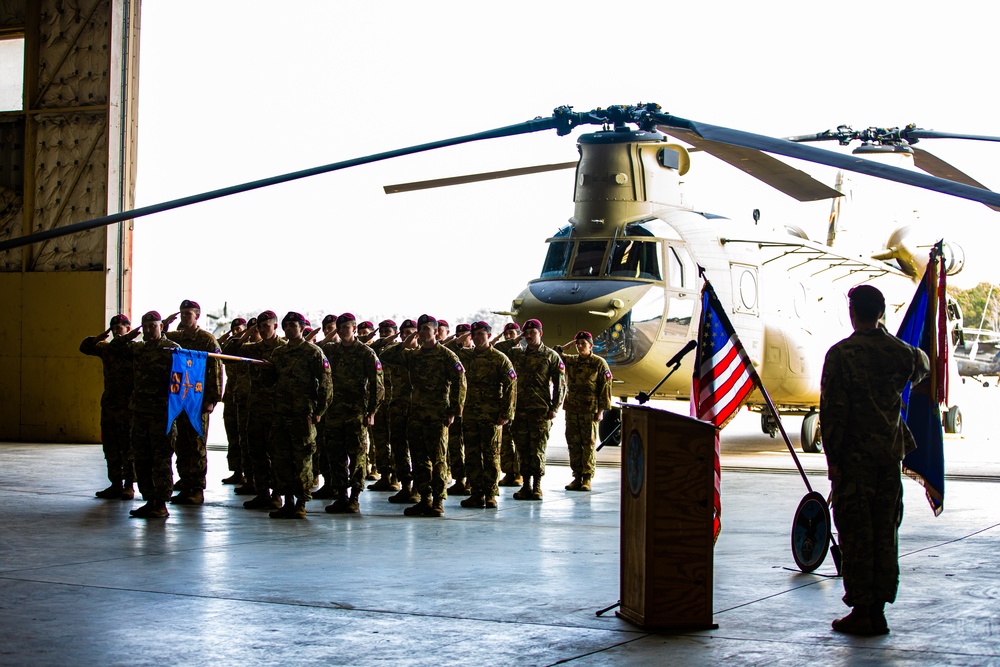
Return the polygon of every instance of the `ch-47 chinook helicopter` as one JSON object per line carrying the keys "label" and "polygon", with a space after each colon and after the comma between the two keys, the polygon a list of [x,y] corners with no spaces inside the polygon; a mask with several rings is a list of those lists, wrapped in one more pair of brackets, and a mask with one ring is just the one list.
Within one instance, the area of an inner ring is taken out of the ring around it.
{"label": "ch-47 chinook helicopter", "polygon": [[[841,193],[761,151],[807,160],[1000,207],[1000,195],[984,188],[779,139],[662,114],[656,103],[579,112],[560,106],[552,115],[505,127],[338,162],[93,219],[0,242],[0,251],[292,180],[458,144],[553,129],[563,136],[584,125],[601,125],[601,130],[579,136],[579,162],[386,187],[388,193],[570,167],[576,167],[575,211],[568,224],[551,237],[541,275],[514,299],[510,314],[519,319],[540,318],[549,340],[562,341],[582,329],[598,332],[596,349],[614,367],[618,396],[631,397],[660,381],[665,362],[696,336],[701,267],[719,295],[777,407],[783,412],[805,414],[802,442],[807,450],[818,450],[819,373],[826,348],[849,331],[845,292],[856,283],[873,282],[887,295],[889,328],[901,317],[913,291],[912,276],[922,273],[921,252],[901,234],[878,259],[809,240],[793,229],[770,230],[692,210],[680,204],[679,183],[690,167],[689,150],[666,139],[667,134],[725,161],[802,202],[838,197]],[[686,398],[689,392],[691,358],[686,369],[659,388],[656,398]],[[763,417],[765,432],[774,425]]]}

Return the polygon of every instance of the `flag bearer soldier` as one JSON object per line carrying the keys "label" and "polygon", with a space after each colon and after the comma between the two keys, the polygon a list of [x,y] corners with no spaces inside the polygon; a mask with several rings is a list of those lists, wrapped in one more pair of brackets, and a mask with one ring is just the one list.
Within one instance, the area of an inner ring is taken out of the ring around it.
{"label": "flag bearer soldier", "polygon": [[[245,436],[244,424],[247,417],[247,404],[249,397],[249,375],[244,363],[235,361],[223,361],[226,381],[222,400],[224,404],[223,417],[228,441],[227,462],[232,475],[222,480],[223,484],[245,485],[246,480],[243,473],[244,469],[241,438]],[[230,330],[222,335],[218,341],[221,346],[235,334],[239,334],[247,328],[246,319],[237,317],[230,323]],[[246,465],[249,469],[249,460]]]}
{"label": "flag bearer soldier", "polygon": [[270,518],[305,518],[313,479],[312,460],[315,449],[316,426],[329,404],[332,394],[332,387],[329,363],[320,348],[302,338],[305,319],[300,313],[290,312],[281,321],[287,344],[276,348],[270,356],[271,367],[264,369],[264,382],[273,380],[275,401],[274,412],[269,438],[273,453],[272,463],[274,472],[276,492],[285,497],[283,508],[270,512]]}
{"label": "flag bearer soldier", "polygon": [[[828,350],[822,371],[820,408],[823,443],[832,490],[831,503],[843,557],[844,603],[853,608],[849,615],[832,622],[834,631],[858,635],[879,635],[889,633],[883,605],[895,601],[899,578],[898,553],[898,530],[903,513],[900,462],[916,445],[907,424],[901,419],[902,393],[908,384],[920,382],[931,370],[927,355],[886,332],[879,322],[886,311],[883,293],[871,285],[860,285],[849,291],[849,312],[854,333]],[[921,386],[914,391],[928,390]]]}
{"label": "flag bearer soldier", "polygon": [[[500,480],[499,486],[517,487],[522,485],[523,480],[519,470],[517,455],[512,435],[512,423],[506,423],[501,429],[500,461],[501,469],[505,476]],[[511,322],[505,325],[503,331],[492,341],[495,345],[501,337],[505,340],[510,340],[517,337],[520,333],[520,327],[517,323]]]}
{"label": "flag bearer soldier", "polygon": [[[248,409],[247,438],[249,446],[255,497],[245,502],[244,507],[248,509],[279,509],[281,505],[280,494],[270,492],[275,486],[272,468],[272,455],[269,438],[274,418],[275,389],[264,382],[262,365],[252,364],[249,369],[250,375],[250,396]],[[258,315],[256,324],[227,342],[224,349],[225,353],[269,362],[274,351],[287,343],[277,333],[277,315],[268,309]],[[247,342],[254,331],[261,336],[258,342]]]}
{"label": "flag bearer soldier", "polygon": [[[169,515],[166,505],[173,488],[173,474],[171,463],[177,432],[176,424],[167,424],[170,379],[172,364],[172,350],[180,347],[162,335],[161,316],[155,311],[151,311],[142,316],[141,328],[115,338],[109,345],[133,361],[134,387],[130,403],[133,416],[131,436],[138,487],[146,504],[129,512],[132,516],[140,518],[163,518]],[[143,342],[133,342],[141,331]]]}
{"label": "flag bearer soldier", "polygon": [[[355,316],[349,312],[337,317],[337,332],[340,342],[324,344],[323,351],[329,360],[333,381],[333,399],[327,415],[325,436],[328,449],[331,453],[332,482],[337,492],[336,501],[325,508],[328,513],[359,513],[359,496],[364,488],[367,455],[366,428],[372,424],[376,413],[384,397],[382,366],[375,352],[356,338],[357,328]],[[348,487],[352,493],[348,497]]]}
{"label": "flag bearer soldier", "polygon": [[[204,502],[203,492],[206,487],[207,461],[206,439],[209,427],[209,416],[222,396],[222,376],[220,360],[209,357],[206,361],[205,380],[201,419],[201,436],[195,429],[184,412],[177,421],[176,463],[179,480],[177,495],[170,499],[173,504],[200,505]],[[198,303],[190,300],[183,300],[179,309],[180,322],[178,330],[164,333],[165,337],[175,342],[182,348],[218,354],[220,350],[216,337],[200,328],[197,321],[201,311]],[[167,327],[175,315],[168,318],[163,324]]]}
{"label": "flag bearer soldier", "polygon": [[[376,467],[380,475],[380,479],[367,488],[371,491],[398,491],[401,487],[395,479],[389,419],[389,411],[388,406],[392,393],[391,380],[388,370],[383,363],[383,374],[385,401],[379,410],[375,413],[374,423],[369,430],[375,453]],[[379,338],[373,341],[370,346],[378,356],[390,345],[395,343],[398,332],[397,324],[390,318],[379,323]]]}
{"label": "flag bearer soldier", "polygon": [[[387,385],[391,390],[388,401],[389,430],[394,473],[400,485],[399,491],[388,499],[392,503],[412,504],[419,501],[419,494],[412,488],[413,476],[408,433],[411,387],[409,372],[403,360],[402,351],[407,348],[403,341],[384,346],[379,354],[384,366],[388,380]],[[405,341],[411,340],[417,333],[416,323],[408,318],[400,324],[400,338]]]}
{"label": "flag bearer soldier", "polygon": [[[464,450],[462,416],[456,418],[449,428],[448,435],[448,459],[450,474],[455,483],[447,489],[450,495],[461,496],[469,496],[471,491],[467,479],[468,473],[466,467]],[[443,342],[447,348],[461,357],[460,350],[473,348],[470,324],[461,323],[456,326],[455,335]]]}
{"label": "flag bearer soldier", "polygon": [[592,478],[595,472],[596,456],[597,424],[602,420],[604,411],[611,407],[612,395],[612,374],[606,361],[593,353],[593,335],[583,330],[575,335],[576,355],[565,355],[561,345],[554,348],[566,365],[567,393],[564,408],[566,415],[565,435],[574,480],[564,488],[573,491],[590,491]]}
{"label": "flag bearer soldier", "polygon": [[[531,319],[522,324],[522,335],[500,343],[497,347],[509,357],[517,374],[518,382],[516,413],[513,425],[513,438],[516,445],[523,482],[522,488],[513,494],[513,498],[519,500],[542,500],[541,478],[544,474],[546,447],[551,425],[565,397],[565,366],[557,353],[542,343],[542,323],[536,319]],[[522,336],[527,345],[522,349],[518,344]]]}
{"label": "flag bearer soldier", "polygon": [[458,353],[466,372],[467,392],[462,417],[466,468],[471,489],[471,496],[461,502],[462,507],[483,508],[496,508],[498,495],[500,427],[513,420],[516,391],[516,374],[509,359],[490,345],[491,326],[483,320],[470,325],[474,347],[461,349]]}
{"label": "flag bearer soldier", "polygon": [[[400,350],[401,363],[407,370],[411,384],[408,438],[412,459],[414,488],[421,496],[420,501],[404,510],[406,516],[444,516],[443,501],[446,497],[447,439],[448,428],[455,418],[461,416],[466,392],[466,380],[463,366],[456,355],[438,342],[436,335],[439,323],[434,317],[424,314],[417,320],[417,336],[410,335]],[[395,350],[389,349],[387,355]]]}
{"label": "flag bearer soldier", "polygon": [[80,346],[80,351],[85,354],[99,357],[102,361],[104,380],[104,389],[101,400],[101,435],[110,486],[94,494],[100,498],[130,500],[134,497],[135,470],[131,442],[131,414],[129,403],[133,389],[133,365],[130,355],[117,347],[112,347],[106,339],[111,335],[113,340],[131,331],[129,318],[123,314],[118,314],[111,318],[109,328],[100,335],[85,338]]}

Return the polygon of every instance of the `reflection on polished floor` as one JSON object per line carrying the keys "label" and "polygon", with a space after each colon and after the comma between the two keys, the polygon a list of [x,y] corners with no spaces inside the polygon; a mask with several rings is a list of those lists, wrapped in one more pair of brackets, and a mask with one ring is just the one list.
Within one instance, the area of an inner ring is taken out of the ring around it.
{"label": "reflection on polished floor", "polygon": [[[210,485],[203,508],[175,507],[166,521],[130,519],[127,511],[139,503],[97,500],[92,493],[105,485],[100,446],[7,444],[0,453],[0,665],[188,664],[239,665],[481,664],[485,665],[730,664],[805,665],[1000,664],[1000,585],[996,576],[1000,521],[995,481],[950,481],[946,513],[934,519],[915,483],[905,483],[907,510],[901,534],[902,582],[899,601],[887,609],[892,634],[863,640],[831,633],[829,621],[845,612],[829,558],[816,575],[795,572],[788,545],[792,514],[805,489],[794,474],[726,471],[723,481],[723,533],[715,550],[714,630],[669,635],[643,632],[611,614],[594,614],[619,599],[619,470],[600,467],[593,494],[565,492],[568,468],[549,466],[543,502],[514,502],[506,489],[498,510],[468,510],[449,499],[444,519],[405,518],[385,493],[364,492],[359,516],[327,515],[322,508],[329,501],[312,501],[307,521],[271,521],[266,513],[244,510],[231,488],[218,483],[226,474],[224,453],[210,451]],[[816,475],[812,485],[825,492],[826,481]]]}

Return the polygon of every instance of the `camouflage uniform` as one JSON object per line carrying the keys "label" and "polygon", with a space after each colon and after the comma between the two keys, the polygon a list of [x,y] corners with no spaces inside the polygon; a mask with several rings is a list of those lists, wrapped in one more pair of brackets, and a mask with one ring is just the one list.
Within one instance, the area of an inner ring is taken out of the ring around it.
{"label": "camouflage uniform", "polygon": [[[452,488],[456,494],[467,493],[466,484],[468,474],[466,463],[463,422],[464,416],[464,411],[462,416],[456,417],[448,429],[447,459],[448,463],[448,471],[451,477],[456,483]],[[459,340],[455,339],[443,345],[461,359],[461,351],[471,349],[462,346]]]}
{"label": "camouflage uniform", "polygon": [[571,469],[575,478],[588,483],[595,471],[595,455],[597,436],[597,424],[595,417],[611,407],[612,395],[612,374],[606,361],[593,353],[586,357],[565,354],[559,351],[566,368],[567,392],[564,406],[566,422],[566,437]]}
{"label": "camouflage uniform", "polygon": [[[180,487],[180,494],[184,496],[199,495],[206,487],[207,461],[206,439],[209,427],[209,413],[203,412],[201,416],[202,435],[198,434],[190,422],[186,412],[182,412],[177,421],[176,464]],[[198,329],[166,332],[162,335],[183,348],[210,353],[219,353],[220,349],[215,337],[203,329]],[[206,358],[206,365],[203,404],[216,404],[222,399],[222,370],[220,360],[213,358]]]}
{"label": "camouflage uniform", "polygon": [[491,346],[484,350],[466,348],[459,351],[459,357],[466,371],[467,392],[462,417],[466,469],[473,498],[492,498],[498,495],[500,430],[498,424],[499,419],[513,420],[516,395],[516,375],[510,360]]}
{"label": "camouflage uniform", "polygon": [[409,408],[407,436],[412,458],[414,492],[420,494],[426,502],[432,497],[438,501],[446,499],[447,435],[447,419],[461,416],[466,393],[466,379],[462,364],[454,353],[438,343],[430,348],[407,349],[396,346],[387,350],[385,354],[391,358],[396,349],[401,353],[401,364],[407,371],[410,383]]}
{"label": "camouflage uniform", "polygon": [[325,426],[324,439],[329,453],[332,477],[331,484],[338,490],[340,499],[345,499],[348,487],[354,490],[350,497],[357,499],[364,488],[367,463],[367,441],[364,417],[377,411],[384,398],[384,390],[382,366],[375,352],[365,344],[356,340],[352,345],[346,346],[341,343],[326,343],[322,349],[329,361],[333,380],[333,399],[324,421]]}
{"label": "camouflage uniform", "polygon": [[249,472],[251,468],[246,432],[250,391],[250,376],[247,362],[223,361],[226,381],[222,400],[224,404],[223,418],[228,440],[227,462],[230,470],[238,473]]}
{"label": "camouflage uniform", "polygon": [[[382,406],[375,415],[373,426],[369,429],[372,442],[374,447],[376,468],[380,476],[380,482],[370,487],[376,490],[391,490],[390,479],[394,474],[393,450],[391,443],[390,419],[388,406],[392,392],[391,379],[387,368],[383,367],[384,394],[385,398]],[[378,355],[389,346],[393,344],[393,339],[387,338],[380,338],[371,345],[371,349]]]}
{"label": "camouflage uniform", "polygon": [[513,437],[517,450],[521,473],[527,486],[529,477],[535,477],[536,485],[545,472],[545,452],[551,425],[548,413],[558,411],[563,402],[566,391],[564,364],[555,351],[541,343],[536,350],[523,349],[513,340],[499,342],[496,347],[510,359],[517,374],[518,384],[515,419],[513,423]]}
{"label": "camouflage uniform", "polygon": [[154,341],[130,341],[120,337],[108,343],[113,352],[132,359],[134,375],[134,387],[130,402],[133,417],[131,435],[139,491],[147,502],[169,500],[173,487],[173,475],[171,460],[177,435],[176,424],[171,424],[168,431],[167,417],[170,377],[173,359],[170,350],[180,347],[165,337]]}
{"label": "camouflage uniform", "polygon": [[409,374],[402,355],[404,348],[399,342],[384,346],[379,355],[384,367],[386,382],[386,392],[388,409],[380,411],[387,413],[389,424],[390,450],[392,455],[394,474],[405,490],[409,488],[413,478],[408,440],[409,405],[411,389]]}
{"label": "camouflage uniform", "polygon": [[88,337],[80,344],[80,352],[101,358],[104,376],[104,389],[101,400],[101,433],[104,453],[106,460],[108,477],[112,485],[119,486],[124,482],[129,487],[136,479],[130,432],[132,419],[129,403],[134,386],[133,366],[130,354],[116,346],[112,347],[109,341],[101,340],[97,337]]}
{"label": "camouflage uniform", "polygon": [[293,495],[301,502],[309,501],[313,478],[312,458],[316,445],[316,431],[313,416],[322,416],[330,402],[332,391],[330,367],[320,348],[310,342],[300,339],[275,348],[269,359],[274,368],[265,370],[265,383],[274,376],[274,413],[268,438],[271,450],[276,492],[283,495]]}
{"label": "camouflage uniform", "polygon": [[[254,486],[258,499],[268,495],[269,489],[275,488],[272,470],[272,455],[269,439],[274,416],[275,390],[273,386],[267,386],[263,380],[263,365],[252,363],[248,369],[250,380],[250,396],[248,404],[247,438]],[[232,339],[225,344],[223,353],[260,360],[268,361],[276,349],[287,344],[283,339],[275,336],[271,338],[252,343],[239,339]]]}
{"label": "camouflage uniform", "polygon": [[513,430],[513,423],[509,422],[501,427],[500,460],[500,468],[504,475],[504,483],[508,486],[519,486],[521,483],[520,479],[521,475],[517,453],[514,443],[512,434]]}
{"label": "camouflage uniform", "polygon": [[900,463],[904,455],[915,447],[912,435],[901,417],[901,393],[909,382],[918,382],[929,370],[927,355],[880,329],[860,329],[828,350],[823,368],[820,411],[823,443],[829,467],[840,470],[840,479],[834,482],[832,496],[833,515],[840,539],[843,561],[844,602],[851,607],[878,605],[895,601],[898,584],[898,528],[902,519],[902,493]]}

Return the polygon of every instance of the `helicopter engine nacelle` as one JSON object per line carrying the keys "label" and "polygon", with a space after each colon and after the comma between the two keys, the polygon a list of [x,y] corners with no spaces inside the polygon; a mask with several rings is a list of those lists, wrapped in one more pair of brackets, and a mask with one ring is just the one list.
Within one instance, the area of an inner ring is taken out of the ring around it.
{"label": "helicopter engine nacelle", "polygon": [[[928,243],[926,239],[919,237],[919,233],[909,226],[904,226],[894,231],[886,245],[886,250],[872,255],[873,259],[886,261],[895,260],[901,270],[912,278],[922,276],[926,269],[929,259],[930,248],[934,243]],[[945,263],[945,270],[947,275],[954,275],[960,272],[964,266],[965,259],[964,250],[957,244],[946,242],[942,244]]]}

